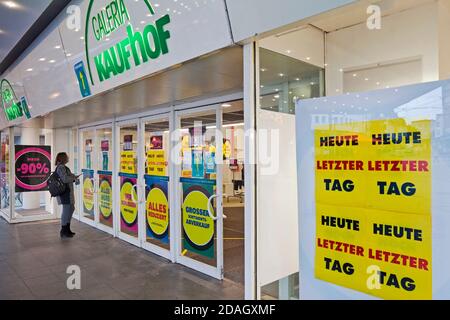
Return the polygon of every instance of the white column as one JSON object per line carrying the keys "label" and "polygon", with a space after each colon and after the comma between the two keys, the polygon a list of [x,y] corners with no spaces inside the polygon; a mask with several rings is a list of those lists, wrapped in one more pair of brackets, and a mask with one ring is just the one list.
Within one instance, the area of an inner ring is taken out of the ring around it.
{"label": "white column", "polygon": [[[52,202],[53,202],[48,192],[42,192],[39,194],[44,197],[45,201],[45,208],[46,212],[52,213],[53,212],[52,207]],[[50,146],[48,145],[52,146],[52,150],[53,148],[53,137],[52,130],[46,130],[45,135],[45,145]],[[53,161],[53,159],[50,160]]]}
{"label": "white column", "polygon": [[[21,145],[39,145],[39,140],[40,130],[35,128],[22,128],[21,131],[22,135],[21,136]],[[40,206],[40,192],[23,192],[23,209],[27,210],[32,209],[38,209]]]}
{"label": "white column", "polygon": [[[246,190],[245,201],[245,300],[253,300],[260,297],[260,291],[257,287],[256,274],[256,264],[257,258],[256,254],[255,229],[256,213],[255,209],[256,205],[255,200],[256,196],[254,191],[256,187],[255,173],[256,145],[254,130],[256,125],[255,122],[255,104],[259,104],[259,72],[256,72],[256,80],[255,77],[255,70],[259,70],[259,65],[258,48],[254,43],[249,43],[244,46],[244,114],[245,132],[246,132],[244,145],[245,153],[245,186]],[[257,98],[255,102],[255,95]]]}

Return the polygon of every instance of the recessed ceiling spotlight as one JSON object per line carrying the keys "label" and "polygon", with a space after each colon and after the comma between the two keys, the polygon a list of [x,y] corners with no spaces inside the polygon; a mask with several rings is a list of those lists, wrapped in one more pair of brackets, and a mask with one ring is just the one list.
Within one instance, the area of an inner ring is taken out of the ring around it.
{"label": "recessed ceiling spotlight", "polygon": [[2,4],[7,7],[11,9],[20,9],[21,7],[22,6],[17,3],[18,2],[12,1],[3,1]]}
{"label": "recessed ceiling spotlight", "polygon": [[44,58],[40,58],[39,61],[43,62],[44,61],[47,59],[43,57]]}
{"label": "recessed ceiling spotlight", "polygon": [[25,71],[29,72],[33,71],[33,68],[29,68]]}
{"label": "recessed ceiling spotlight", "polygon": [[61,49],[61,46],[55,46],[55,49]]}
{"label": "recessed ceiling spotlight", "polygon": [[233,106],[231,104],[225,103],[226,104],[222,104],[223,109],[224,108],[227,108]]}

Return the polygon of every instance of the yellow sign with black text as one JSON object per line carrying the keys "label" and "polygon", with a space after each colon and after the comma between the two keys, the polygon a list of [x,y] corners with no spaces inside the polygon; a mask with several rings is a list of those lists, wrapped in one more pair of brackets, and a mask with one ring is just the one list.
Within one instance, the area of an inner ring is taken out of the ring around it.
{"label": "yellow sign with black text", "polygon": [[136,165],[137,160],[136,156],[136,152],[132,151],[122,151],[120,157],[120,172],[128,174],[136,174],[137,172],[137,163]]}
{"label": "yellow sign with black text", "polygon": [[157,176],[166,176],[166,170],[167,164],[165,158],[165,151],[163,150],[150,150],[148,151],[147,152],[147,173],[148,175]]}
{"label": "yellow sign with black text", "polygon": [[315,128],[316,243],[315,272],[316,278],[382,298],[387,299],[432,299],[431,169],[431,121],[418,121],[408,125],[403,119],[393,119],[328,125]]}

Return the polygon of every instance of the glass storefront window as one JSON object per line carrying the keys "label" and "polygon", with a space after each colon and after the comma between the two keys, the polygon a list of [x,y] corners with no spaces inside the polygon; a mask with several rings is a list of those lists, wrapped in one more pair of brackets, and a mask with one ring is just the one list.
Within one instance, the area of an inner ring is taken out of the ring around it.
{"label": "glass storefront window", "polygon": [[9,160],[10,154],[10,144],[9,129],[6,129],[0,133],[0,143],[1,145],[0,156],[0,209],[9,217],[9,209],[10,205],[9,192],[10,185],[9,176],[9,168],[10,164]]}
{"label": "glass storefront window", "polygon": [[[20,177],[16,181],[16,190],[14,199],[15,219],[26,218],[31,218],[37,216],[53,214],[52,202],[47,191],[34,191],[33,187],[29,186],[19,185]],[[53,145],[53,130],[49,129],[43,129],[31,127],[14,127],[14,135],[15,155],[24,148],[30,146],[39,146],[43,148],[49,148],[50,153]],[[31,159],[28,155],[21,167],[17,168],[16,176],[20,174],[31,178],[29,179],[38,178],[50,173],[52,159],[50,159],[48,164],[43,161],[44,158],[39,158]],[[38,154],[33,154],[35,158]],[[16,166],[18,161],[16,158]]]}
{"label": "glass storefront window", "polygon": [[[275,129],[283,136],[295,135],[295,126],[290,118],[282,114],[294,114],[297,100],[316,98],[325,96],[331,112],[321,112],[319,107],[313,118],[314,124],[343,123],[365,119],[368,110],[363,103],[352,105],[339,104],[331,97],[353,93],[359,99],[370,99],[365,92],[445,79],[450,77],[450,49],[447,38],[450,33],[450,8],[447,1],[432,1],[422,0],[414,1],[394,0],[385,6],[380,4],[381,15],[375,25],[367,14],[368,4],[360,1],[334,12],[328,12],[310,19],[308,24],[259,40],[259,58],[257,62],[260,80],[257,84],[260,94],[257,112],[257,129]],[[295,239],[299,237],[297,229],[283,228],[283,235],[272,235],[274,225],[267,222],[280,213],[276,210],[266,210],[265,201],[266,190],[271,190],[278,181],[286,186],[291,182],[296,185],[297,173],[295,165],[287,172],[285,164],[267,181],[260,172],[257,179],[258,235],[258,284],[259,295],[264,299],[285,299],[298,298],[298,287],[299,277],[298,268],[299,240],[291,241],[288,253],[281,257],[275,249],[270,252],[259,243],[269,233],[274,247],[284,247],[283,241],[288,238]],[[283,211],[283,220],[296,222],[297,207]],[[438,115],[435,121],[436,134],[443,134],[445,130],[443,117]],[[283,139],[279,140],[281,158],[286,160],[289,150],[283,147],[288,142]],[[290,202],[289,190],[279,196]],[[354,108],[355,112],[350,117],[343,108]],[[270,118],[265,111],[273,111],[279,114]],[[377,103],[381,105],[390,102],[380,99]],[[384,119],[386,115],[380,112],[377,117]],[[281,268],[289,264],[292,268]],[[277,263],[278,258],[283,262]]]}
{"label": "glass storefront window", "polygon": [[299,99],[306,99],[323,96],[324,92],[323,79],[323,69],[305,62],[293,58],[277,52],[267,49],[261,47],[259,56],[260,58],[260,101],[261,109],[272,111],[295,114],[295,102]]}

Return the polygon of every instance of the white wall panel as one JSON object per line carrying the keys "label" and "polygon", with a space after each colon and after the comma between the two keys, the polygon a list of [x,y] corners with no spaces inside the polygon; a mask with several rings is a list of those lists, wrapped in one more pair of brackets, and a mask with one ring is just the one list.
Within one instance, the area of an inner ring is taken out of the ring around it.
{"label": "white wall panel", "polygon": [[304,19],[311,16],[355,2],[355,0],[266,0],[226,0],[233,32],[234,40],[237,42],[243,41],[254,36]]}
{"label": "white wall panel", "polygon": [[[258,230],[258,285],[262,286],[286,277],[298,271],[298,234],[296,160],[295,115],[261,110],[258,114],[258,128],[267,132],[269,137],[273,134],[273,140],[267,140],[263,134],[258,140],[259,169],[257,190]],[[269,146],[270,159],[265,157],[266,153],[264,149]]]}

